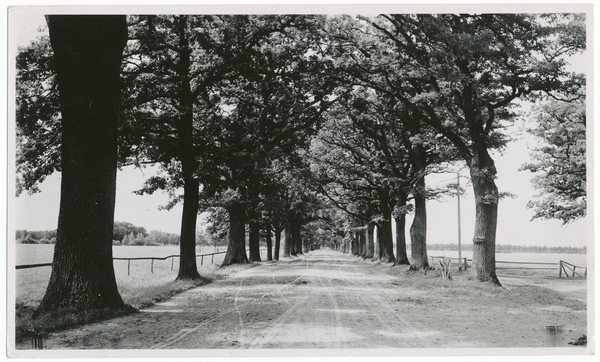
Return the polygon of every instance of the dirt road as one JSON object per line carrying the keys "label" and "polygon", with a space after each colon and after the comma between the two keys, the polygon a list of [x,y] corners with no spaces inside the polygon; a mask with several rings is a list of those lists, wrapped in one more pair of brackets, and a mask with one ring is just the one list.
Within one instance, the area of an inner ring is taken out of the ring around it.
{"label": "dirt road", "polygon": [[[328,250],[319,250],[304,256],[275,263],[266,262],[223,269],[225,276],[206,285],[180,294],[168,301],[154,306],[137,314],[50,335],[43,343],[46,349],[280,349],[308,348],[325,349],[354,348],[379,349],[383,348],[494,347],[534,347],[553,346],[568,347],[567,342],[586,333],[586,309],[576,301],[560,297],[544,305],[528,304],[516,298],[521,290],[500,292],[486,286],[465,292],[464,287],[448,287],[433,279],[426,283],[400,278],[389,271],[391,265],[382,265]],[[561,336],[548,336],[547,325],[561,326]],[[20,348],[31,348],[26,341]]]}

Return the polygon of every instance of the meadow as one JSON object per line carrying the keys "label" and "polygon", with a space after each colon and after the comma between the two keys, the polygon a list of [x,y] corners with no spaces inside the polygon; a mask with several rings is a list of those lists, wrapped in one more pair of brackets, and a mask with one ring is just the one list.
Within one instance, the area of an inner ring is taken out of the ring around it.
{"label": "meadow", "polygon": [[[197,258],[198,270],[203,279],[198,281],[176,281],[179,265],[179,257],[162,260],[131,260],[130,265],[127,260],[114,260],[115,275],[119,292],[125,304],[138,309],[142,309],[158,302],[165,300],[178,293],[208,282],[215,278],[214,274],[225,256],[224,252],[213,256],[205,256],[203,262],[201,257]],[[31,315],[44,296],[51,272],[51,266],[15,270],[14,289],[9,282],[9,301],[14,297],[16,336],[17,341],[33,333],[44,333],[71,327],[104,318],[103,316],[75,315],[66,312],[52,320],[32,320]],[[17,244],[14,257],[15,265],[52,263],[54,245],[28,244]],[[179,246],[114,246],[113,251],[113,258],[158,257],[163,257],[179,254]],[[197,254],[208,254],[217,251],[211,247],[203,247],[201,251],[197,249]],[[218,251],[222,252],[226,250],[221,247]]]}
{"label": "meadow", "polygon": [[[160,294],[160,290],[172,286],[177,274],[179,266],[179,257],[162,260],[132,260],[129,265],[128,260],[114,260],[113,263],[119,291],[125,303],[137,308],[142,308],[153,302],[153,295]],[[41,301],[50,277],[51,266],[16,270],[15,290],[16,304],[26,306],[34,306]],[[113,258],[162,257],[173,255],[179,255],[179,246],[113,246]],[[48,263],[52,262],[54,245],[28,244],[17,244],[15,257],[16,265]],[[208,279],[212,279],[214,272],[223,260],[225,253],[212,256],[198,257],[197,261],[199,274]],[[212,247],[203,247],[201,251],[197,250],[197,254],[209,254],[217,251]],[[218,251],[222,252],[226,250],[222,246]],[[263,251],[262,258],[266,257]]]}

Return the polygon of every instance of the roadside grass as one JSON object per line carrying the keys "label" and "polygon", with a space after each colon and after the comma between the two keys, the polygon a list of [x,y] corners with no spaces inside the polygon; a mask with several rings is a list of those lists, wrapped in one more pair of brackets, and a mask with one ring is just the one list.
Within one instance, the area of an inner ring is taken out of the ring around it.
{"label": "roadside grass", "polygon": [[114,262],[115,274],[120,295],[127,307],[120,310],[107,310],[77,311],[70,309],[61,309],[35,319],[31,317],[43,297],[50,277],[51,267],[18,270],[16,275],[15,332],[16,341],[22,341],[33,336],[63,330],[136,312],[140,309],[147,308],[184,291],[206,284],[217,278],[215,274],[218,264],[205,264],[197,268],[203,279],[197,280],[175,280],[179,266],[177,258],[173,263],[169,260],[161,261],[155,261],[151,272],[150,260],[138,261],[132,261],[128,275],[127,261],[118,260]]}
{"label": "roadside grass", "polygon": [[[491,298],[497,303],[504,303],[518,306],[533,305],[540,307],[549,306],[556,306],[568,308],[575,311],[584,311],[587,307],[585,303],[570,297],[566,294],[547,287],[535,285],[515,285],[500,287],[472,280],[469,272],[461,272],[457,270],[452,273],[452,280],[442,280],[439,270],[429,270],[426,276],[423,271],[413,272],[407,272],[408,267],[401,267],[388,268],[387,274],[397,276],[401,286],[410,288],[434,296],[439,299],[458,299],[467,302],[472,301],[476,298],[482,300]],[[550,272],[531,271],[531,279],[534,280],[544,274],[550,274]],[[545,280],[551,280],[550,275]]]}

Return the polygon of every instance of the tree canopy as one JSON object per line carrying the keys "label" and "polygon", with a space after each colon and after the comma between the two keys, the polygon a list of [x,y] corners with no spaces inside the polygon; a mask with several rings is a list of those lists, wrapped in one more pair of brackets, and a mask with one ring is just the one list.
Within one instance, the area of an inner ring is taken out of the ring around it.
{"label": "tree canopy", "polygon": [[524,164],[521,169],[530,171],[535,174],[532,180],[533,187],[540,192],[528,204],[528,208],[533,208],[535,212],[532,218],[551,219],[559,219],[565,224],[584,217],[587,211],[586,152],[586,120],[585,103],[582,99],[574,102],[562,102],[558,101],[544,102],[537,107],[534,118],[536,124],[528,131],[539,140],[539,145],[532,150],[532,162]]}
{"label": "tree canopy", "polygon": [[[383,14],[376,16],[258,15],[133,15],[128,17],[129,38],[120,67],[123,90],[116,133],[119,166],[159,164],[162,170],[140,186],[140,195],[166,189],[173,197],[168,207],[183,201],[180,242],[182,260],[178,278],[199,278],[195,262],[196,221],[199,211],[212,210],[215,220],[229,221],[229,230],[215,226],[219,238],[230,238],[224,265],[248,262],[245,249],[247,226],[250,233],[250,261],[259,261],[258,240],[261,230],[286,234],[285,256],[302,252],[307,223],[322,231],[311,240],[322,240],[323,234],[348,241],[352,233],[377,226],[380,244],[376,254],[382,261],[405,260],[401,246],[393,254],[391,220],[396,220],[398,240],[404,240],[404,216],[415,213],[410,230],[412,268],[428,268],[426,249],[428,219],[426,201],[436,196],[427,188],[426,177],[440,166],[460,161],[468,167],[475,197],[474,278],[499,284],[495,271],[495,252],[498,206],[502,193],[495,184],[497,171],[492,154],[509,146],[511,135],[505,128],[520,119],[519,102],[539,102],[531,133],[540,139],[540,146],[533,151],[533,161],[522,168],[536,173],[532,182],[542,192],[528,205],[536,211],[534,218],[557,218],[566,223],[586,215],[585,146],[585,84],[583,75],[567,71],[566,58],[585,49],[585,17],[581,14]],[[36,191],[36,185],[53,172],[62,170],[63,132],[56,80],[57,60],[47,39],[41,38],[20,51],[17,61],[18,190]],[[335,219],[335,231],[318,223]],[[345,212],[346,221],[340,221],[339,209]]]}

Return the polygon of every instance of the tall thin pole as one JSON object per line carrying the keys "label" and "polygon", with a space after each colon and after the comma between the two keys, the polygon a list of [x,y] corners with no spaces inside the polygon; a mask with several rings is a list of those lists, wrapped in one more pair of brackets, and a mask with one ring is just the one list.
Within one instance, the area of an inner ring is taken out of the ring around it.
{"label": "tall thin pole", "polygon": [[458,249],[459,267],[460,265],[459,270],[462,270],[462,263],[461,242],[461,220],[460,199],[460,176],[458,171],[457,173],[457,196],[458,218]]}

